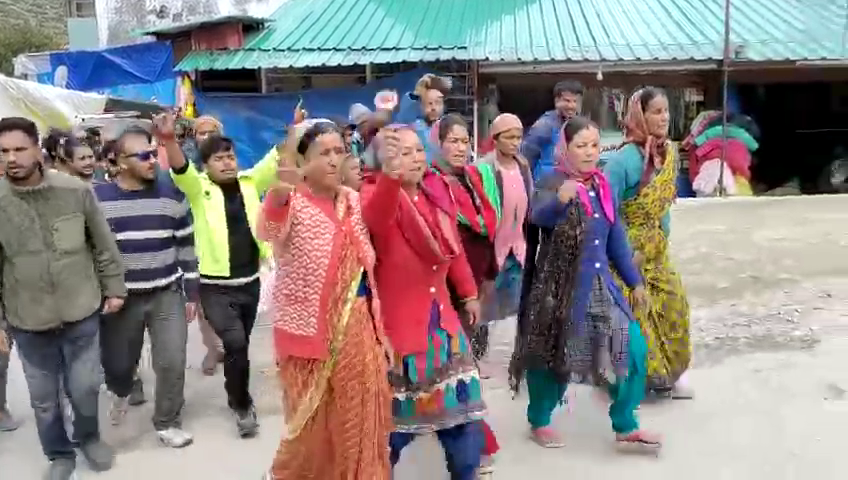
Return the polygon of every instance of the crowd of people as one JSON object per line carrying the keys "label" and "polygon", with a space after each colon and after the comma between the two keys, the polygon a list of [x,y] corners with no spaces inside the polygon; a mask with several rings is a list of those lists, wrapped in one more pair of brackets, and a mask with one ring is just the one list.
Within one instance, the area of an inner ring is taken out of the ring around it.
{"label": "crowd of people", "polygon": [[[548,449],[566,445],[550,421],[569,384],[586,383],[602,391],[618,445],[659,449],[662,437],[641,427],[635,413],[646,394],[692,399],[683,377],[690,361],[689,309],[682,284],[668,257],[669,209],[675,197],[676,149],[668,139],[668,100],[661,90],[645,86],[634,93],[627,109],[624,144],[607,155],[601,171],[600,129],[579,113],[584,89],[577,82],[561,82],[554,88],[554,107],[526,131],[517,116],[503,112],[491,125],[493,151],[475,160],[469,126],[461,116],[444,110],[450,80],[426,74],[409,95],[421,103],[420,117],[412,124],[391,124],[397,93],[379,92],[374,111],[357,103],[346,120],[310,119],[298,105],[282,142],[249,169],[239,170],[234,144],[215,118],[200,117],[187,129],[171,114],[157,115],[151,129],[133,126],[100,145],[58,130],[41,139],[33,122],[22,118],[0,119],[0,224],[0,259],[3,332],[0,339],[0,431],[12,431],[18,424],[4,405],[8,355],[14,341],[22,362],[50,480],[69,480],[76,466],[76,449],[94,470],[108,470],[115,453],[101,438],[97,415],[101,382],[109,389],[111,423],[120,425],[129,407],[146,401],[138,372],[145,331],[149,334],[156,385],[153,424],[159,442],[174,449],[192,444],[193,436],[182,427],[188,323],[198,320],[207,350],[202,369],[211,376],[223,362],[224,386],[238,437],[249,438],[258,434],[259,422],[250,392],[250,338],[259,307],[261,267],[271,265],[268,302],[287,430],[265,478],[275,480],[310,478],[388,480],[405,447],[422,434],[438,436],[452,480],[470,480],[492,473],[499,444],[488,422],[484,394],[490,326],[515,314],[518,328],[508,374],[516,393],[526,383],[528,430],[533,441]],[[66,428],[63,401],[71,407],[72,429]]]}

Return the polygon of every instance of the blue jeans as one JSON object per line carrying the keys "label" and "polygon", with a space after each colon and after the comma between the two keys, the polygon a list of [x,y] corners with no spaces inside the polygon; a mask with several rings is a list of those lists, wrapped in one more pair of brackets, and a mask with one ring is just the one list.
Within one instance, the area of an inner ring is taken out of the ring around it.
{"label": "blue jeans", "polygon": [[44,454],[51,461],[60,458],[74,458],[76,444],[70,439],[65,427],[60,397],[63,384],[69,397],[74,414],[73,427],[75,440],[82,446],[99,440],[98,403],[100,383],[99,315],[95,313],[81,321],[67,324],[55,329],[42,332],[34,332],[17,329],[12,329],[27,382],[39,437]]}
{"label": "blue jeans", "polygon": [[[476,471],[479,467],[484,443],[483,429],[481,420],[469,423],[461,424],[454,427],[437,431],[436,435],[444,450],[448,469],[451,480],[474,480],[476,476]],[[401,451],[416,438],[417,434],[402,432],[391,432],[390,437],[390,459],[392,467],[396,465],[400,458]]]}
{"label": "blue jeans", "polygon": [[7,394],[8,372],[11,350],[13,347],[13,338],[10,333],[8,336],[9,346],[9,353],[0,353],[0,412],[7,410]]}

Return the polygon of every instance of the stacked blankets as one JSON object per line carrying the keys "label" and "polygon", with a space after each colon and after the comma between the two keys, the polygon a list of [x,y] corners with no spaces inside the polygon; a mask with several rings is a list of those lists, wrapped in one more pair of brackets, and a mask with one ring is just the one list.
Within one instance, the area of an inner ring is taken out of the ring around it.
{"label": "stacked blankets", "polygon": [[[689,151],[689,174],[693,189],[698,196],[713,196],[719,192],[719,180],[723,182],[725,192],[730,195],[752,195],[750,184],[750,169],[753,152],[758,149],[759,145],[755,137],[760,133],[748,116],[736,115],[728,119],[727,136],[725,141],[722,137],[721,112],[711,111],[700,115],[693,123],[690,134],[680,146]],[[723,149],[725,153],[724,174],[721,173],[721,159]]]}

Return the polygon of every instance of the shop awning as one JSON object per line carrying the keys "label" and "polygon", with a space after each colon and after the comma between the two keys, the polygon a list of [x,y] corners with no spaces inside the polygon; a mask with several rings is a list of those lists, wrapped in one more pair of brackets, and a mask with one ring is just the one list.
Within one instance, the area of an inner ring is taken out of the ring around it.
{"label": "shop awning", "polygon": [[[721,61],[723,51],[724,0],[418,0],[288,0],[272,16],[273,22],[265,29],[250,36],[243,49],[224,51],[193,51],[176,66],[181,71],[271,68],[295,68],[457,60],[473,60],[496,63],[565,62],[642,62]],[[848,9],[845,3],[831,0],[733,0],[731,17],[734,52],[741,60],[758,62],[830,60],[846,58],[843,30]]]}

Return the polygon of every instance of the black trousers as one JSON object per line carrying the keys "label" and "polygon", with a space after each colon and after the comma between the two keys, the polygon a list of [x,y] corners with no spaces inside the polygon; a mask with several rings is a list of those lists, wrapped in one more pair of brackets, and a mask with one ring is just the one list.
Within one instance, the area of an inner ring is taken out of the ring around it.
{"label": "black trousers", "polygon": [[222,342],[224,351],[224,375],[229,407],[238,412],[244,412],[254,405],[249,390],[250,366],[249,353],[250,337],[256,318],[260,293],[260,283],[258,279],[250,283],[236,286],[200,283],[200,300],[206,319]]}

